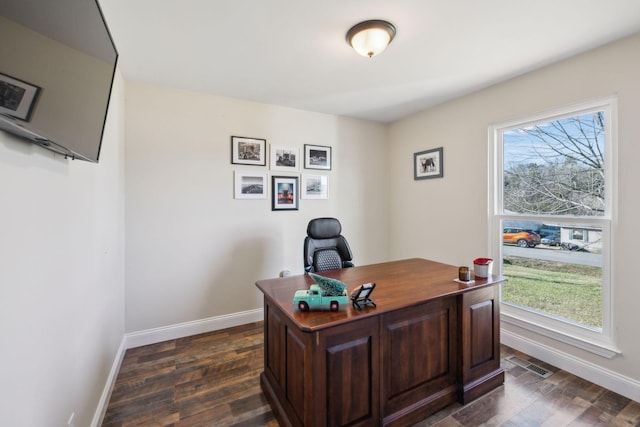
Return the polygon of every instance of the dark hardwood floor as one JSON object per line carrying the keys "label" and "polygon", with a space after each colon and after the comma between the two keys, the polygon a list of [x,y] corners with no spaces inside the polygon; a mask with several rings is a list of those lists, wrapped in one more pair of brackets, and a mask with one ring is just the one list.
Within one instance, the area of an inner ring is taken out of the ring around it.
{"label": "dark hardwood floor", "polygon": [[[263,323],[259,322],[228,329],[164,342],[128,350],[125,355],[102,426],[106,427],[151,426],[192,427],[199,426],[279,426],[259,386],[259,376],[263,368]],[[505,385],[466,406],[455,404],[420,422],[415,426],[550,426],[640,426],[640,404],[565,372],[535,360],[506,346],[501,346],[502,365],[506,372]],[[507,360],[513,356],[533,363],[553,373],[546,379]]]}

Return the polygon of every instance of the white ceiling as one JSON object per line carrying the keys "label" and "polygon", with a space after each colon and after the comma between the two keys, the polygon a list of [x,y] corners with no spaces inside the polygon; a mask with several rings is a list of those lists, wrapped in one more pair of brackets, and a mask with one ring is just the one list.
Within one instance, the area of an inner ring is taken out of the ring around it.
{"label": "white ceiling", "polygon": [[[99,0],[120,56],[119,65],[125,79],[313,111],[387,122],[399,119],[418,111],[640,31],[640,0],[258,0]],[[398,34],[387,50],[377,57],[367,58],[357,55],[345,41],[346,31],[355,24],[367,19],[386,19],[396,26]]]}

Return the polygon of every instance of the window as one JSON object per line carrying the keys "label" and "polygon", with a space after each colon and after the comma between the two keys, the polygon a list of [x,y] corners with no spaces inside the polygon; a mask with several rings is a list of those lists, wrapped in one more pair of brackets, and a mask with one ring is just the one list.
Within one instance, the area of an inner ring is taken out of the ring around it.
{"label": "window", "polygon": [[490,127],[492,137],[491,228],[494,239],[492,250],[496,266],[508,280],[502,288],[503,320],[608,357],[614,356],[611,320],[611,273],[610,269],[612,213],[615,200],[613,167],[615,154],[615,99],[609,98]]}
{"label": "window", "polygon": [[571,238],[575,240],[580,240],[581,242],[584,238],[584,230],[580,229],[573,229],[571,235],[572,236]]}

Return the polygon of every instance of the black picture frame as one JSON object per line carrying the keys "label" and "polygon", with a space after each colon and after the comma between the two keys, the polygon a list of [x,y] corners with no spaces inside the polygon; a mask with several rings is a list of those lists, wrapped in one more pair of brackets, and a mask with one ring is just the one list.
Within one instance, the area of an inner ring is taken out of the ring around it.
{"label": "black picture frame", "polygon": [[413,165],[414,169],[414,180],[430,179],[435,178],[443,178],[443,147],[438,148],[414,153],[414,161]]}
{"label": "black picture frame", "polygon": [[332,160],[332,147],[316,145],[304,144],[304,169],[331,170]]}
{"label": "black picture frame", "polygon": [[14,118],[29,122],[33,113],[41,88],[32,84],[2,73],[0,73],[0,101],[0,113]]}
{"label": "black picture frame", "polygon": [[261,166],[266,166],[266,139],[255,138],[236,136],[231,136],[231,164],[237,164]]}
{"label": "black picture frame", "polygon": [[299,178],[292,176],[272,176],[272,211],[277,211],[298,210],[299,206]]}

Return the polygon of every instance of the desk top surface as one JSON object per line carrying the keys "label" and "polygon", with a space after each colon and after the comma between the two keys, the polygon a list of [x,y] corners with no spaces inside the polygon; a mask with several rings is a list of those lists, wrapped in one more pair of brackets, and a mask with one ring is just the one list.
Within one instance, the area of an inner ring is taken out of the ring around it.
{"label": "desk top surface", "polygon": [[359,310],[351,306],[351,300],[347,307],[342,307],[338,312],[320,311],[300,312],[292,302],[296,290],[309,288],[314,282],[310,276],[306,275],[260,280],[256,284],[270,303],[274,304],[302,330],[310,332],[361,318],[379,315],[386,312],[408,307],[448,296],[453,296],[476,289],[489,286],[506,281],[505,277],[494,275],[484,279],[475,278],[474,284],[464,284],[453,281],[458,277],[458,267],[423,259],[416,258],[322,272],[321,275],[339,280],[345,283],[349,293],[361,284],[375,282],[377,286],[370,296],[378,307],[368,305]]}

